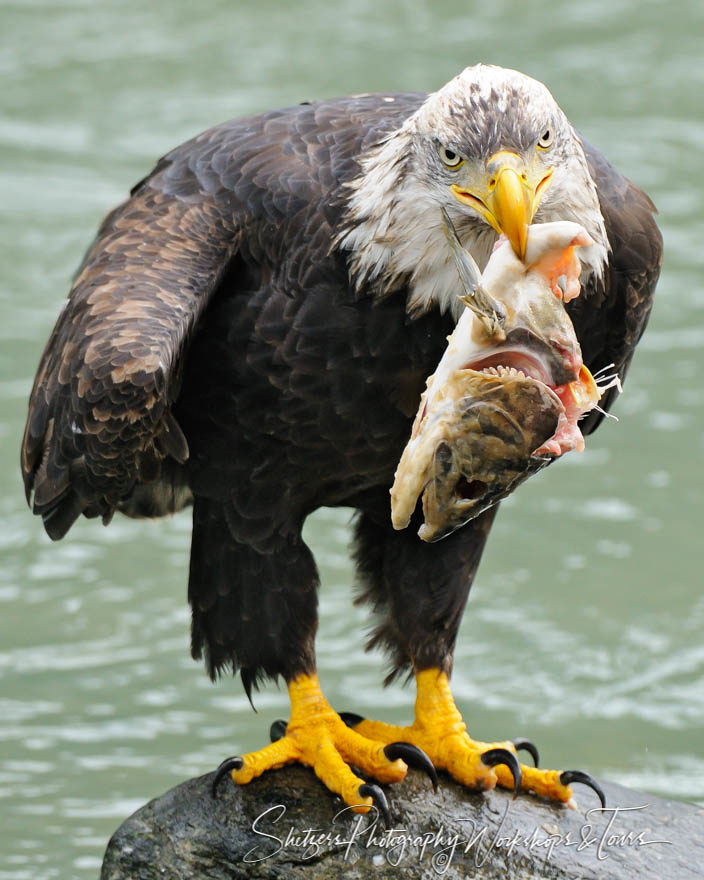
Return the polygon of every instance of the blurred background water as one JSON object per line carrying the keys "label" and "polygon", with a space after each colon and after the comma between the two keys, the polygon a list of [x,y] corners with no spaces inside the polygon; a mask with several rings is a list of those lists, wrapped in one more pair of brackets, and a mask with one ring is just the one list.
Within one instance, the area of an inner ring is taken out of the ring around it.
{"label": "blurred background water", "polygon": [[[0,0],[0,339],[0,551],[0,878],[95,877],[108,836],[129,812],[186,777],[208,771],[225,756],[264,744],[270,721],[287,713],[286,692],[271,685],[256,697],[257,715],[251,712],[237,680],[212,685],[188,654],[188,614],[185,595],[190,532],[189,512],[155,524],[115,520],[109,529],[81,521],[62,544],[52,545],[25,506],[16,462],[33,371],[78,263],[101,218],[166,150],[213,123],[244,113],[356,91],[433,89],[477,59],[515,67],[546,81],[574,124],[658,203],[667,257],[654,314],[615,412],[580,456],[572,455],[522,488],[501,511],[465,616],[456,656],[454,691],[474,735],[489,739],[524,734],[538,742],[546,766],[573,766],[662,795],[704,801],[704,601],[702,575],[704,287],[701,280],[704,5],[683,0],[596,0],[592,2],[374,2],[363,0],[233,3],[226,0]],[[398,685],[382,690],[383,658],[361,652],[367,614],[351,604],[352,569],[347,556],[349,511],[319,511],[305,529],[323,572],[318,658],[326,693],[337,707],[398,721],[410,718],[413,692]]]}

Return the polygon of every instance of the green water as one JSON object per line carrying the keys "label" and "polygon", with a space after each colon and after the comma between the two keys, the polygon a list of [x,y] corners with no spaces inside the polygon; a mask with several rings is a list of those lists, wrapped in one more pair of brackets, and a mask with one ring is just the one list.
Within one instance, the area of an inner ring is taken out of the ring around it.
{"label": "green water", "polygon": [[[117,519],[108,529],[83,521],[62,544],[52,545],[24,505],[17,464],[20,433],[34,370],[75,268],[101,217],[165,150],[215,122],[250,111],[351,92],[434,88],[476,59],[517,67],[547,82],[575,124],[658,203],[667,259],[655,311],[613,420],[602,427],[582,456],[573,455],[523,487],[502,509],[465,617],[456,659],[455,692],[473,733],[486,739],[528,734],[539,743],[545,765],[574,766],[663,795],[704,801],[704,598],[702,594],[704,291],[702,281],[703,5],[625,0],[579,3],[467,2],[245,2],[166,0],[1,0],[0,5],[0,401],[0,548],[0,880],[95,877],[108,836],[131,810],[188,776],[209,771],[225,756],[263,744],[271,721],[286,714],[286,694],[272,685],[258,696],[255,716],[236,681],[211,685],[189,655],[185,590],[190,527],[189,514],[147,525]],[[337,707],[398,721],[409,717],[412,692],[397,685],[384,692],[382,658],[361,652],[366,613],[350,604],[347,511],[321,511],[306,527],[323,573],[319,659],[323,685]]]}

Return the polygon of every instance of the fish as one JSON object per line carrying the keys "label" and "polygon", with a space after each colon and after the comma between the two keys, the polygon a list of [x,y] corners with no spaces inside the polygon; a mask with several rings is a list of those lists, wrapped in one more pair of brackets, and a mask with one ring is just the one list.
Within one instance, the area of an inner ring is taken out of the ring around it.
{"label": "fish", "polygon": [[518,259],[509,242],[500,239],[483,272],[461,245],[450,219],[446,214],[445,226],[465,293],[465,308],[433,375],[428,378],[409,439],[397,467],[391,492],[391,519],[395,530],[408,527],[421,494],[424,520],[417,534],[423,541],[439,541],[513,492],[523,481],[566,452],[584,449],[584,440],[578,426],[579,419],[597,405],[605,386],[599,387],[584,363],[574,327],[563,305],[580,294],[578,249],[594,243],[581,225],[566,221],[529,226],[525,259]]}

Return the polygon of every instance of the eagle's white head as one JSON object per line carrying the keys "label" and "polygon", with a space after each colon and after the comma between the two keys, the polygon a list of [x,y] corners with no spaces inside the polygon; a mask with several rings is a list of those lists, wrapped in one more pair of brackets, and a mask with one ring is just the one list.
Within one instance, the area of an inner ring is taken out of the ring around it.
{"label": "eagle's white head", "polygon": [[430,95],[414,114],[361,159],[362,173],[351,182],[346,222],[337,244],[350,252],[350,270],[356,286],[372,285],[380,295],[408,287],[408,311],[418,314],[435,305],[459,315],[463,307],[457,295],[463,293],[443,226],[442,207],[448,211],[463,243],[483,269],[499,234],[506,234],[518,256],[523,256],[528,224],[568,219],[585,227],[595,244],[580,254],[586,276],[602,274],[609,248],[595,185],[591,178],[580,139],[544,84],[516,71],[480,64],[466,69],[438,91]]}

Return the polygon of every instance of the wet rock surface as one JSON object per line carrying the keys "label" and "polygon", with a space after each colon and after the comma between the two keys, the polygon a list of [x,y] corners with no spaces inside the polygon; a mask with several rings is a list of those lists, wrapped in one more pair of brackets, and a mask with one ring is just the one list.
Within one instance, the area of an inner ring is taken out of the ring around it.
{"label": "wet rock surface", "polygon": [[426,777],[412,770],[404,783],[387,788],[393,828],[385,830],[381,817],[353,814],[304,767],[289,767],[263,776],[244,787],[237,787],[227,778],[221,781],[217,800],[210,796],[213,773],[187,781],[145,805],[122,824],[108,844],[100,880],[169,880],[255,878],[345,878],[349,880],[403,878],[414,880],[485,878],[528,880],[534,878],[584,878],[661,878],[686,880],[704,877],[704,808],[604,783],[608,811],[601,813],[596,795],[578,785],[573,788],[580,807],[576,812],[523,794],[514,800],[508,791],[471,794],[441,774],[439,795],[434,795]]}

